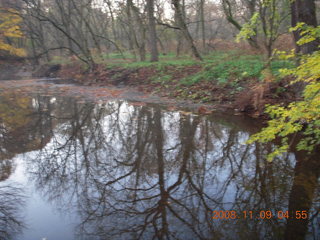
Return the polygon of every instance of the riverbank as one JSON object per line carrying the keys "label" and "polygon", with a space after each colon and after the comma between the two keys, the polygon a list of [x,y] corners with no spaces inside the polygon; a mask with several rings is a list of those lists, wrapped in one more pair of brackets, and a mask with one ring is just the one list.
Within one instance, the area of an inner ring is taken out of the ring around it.
{"label": "riverbank", "polygon": [[52,62],[51,64],[38,67],[34,70],[32,75],[35,77],[59,77],[65,79],[73,79],[78,83],[84,86],[105,87],[130,87],[146,94],[164,97],[181,101],[187,100],[196,103],[209,105],[221,108],[230,109],[257,117],[262,115],[266,104],[287,103],[294,100],[295,96],[292,86],[288,84],[289,79],[282,79],[279,74],[279,69],[292,66],[290,62],[280,61],[272,61],[270,69],[265,69],[262,57],[258,55],[243,55],[243,53],[231,52],[218,52],[206,58],[203,62],[199,62],[186,58],[167,58],[155,63],[146,62],[114,61],[101,62],[96,66],[95,70],[90,72],[86,70],[85,66],[75,60],[63,62]]}
{"label": "riverbank", "polygon": [[228,108],[254,116],[259,116],[263,113],[265,104],[287,103],[291,101],[295,98],[294,89],[288,84],[290,80],[281,78],[279,73],[279,69],[293,67],[291,62],[276,60],[271,63],[270,69],[265,69],[262,55],[246,54],[242,52],[228,51],[230,52],[216,52],[212,55],[208,55],[202,63],[185,57],[177,58],[165,56],[158,62],[154,63],[146,62],[126,62],[121,60],[99,64],[93,72],[89,73],[76,62],[63,64],[59,77],[76,79],[80,84],[95,86],[127,86],[134,87],[143,92],[181,100],[190,100],[196,103],[203,103]]}

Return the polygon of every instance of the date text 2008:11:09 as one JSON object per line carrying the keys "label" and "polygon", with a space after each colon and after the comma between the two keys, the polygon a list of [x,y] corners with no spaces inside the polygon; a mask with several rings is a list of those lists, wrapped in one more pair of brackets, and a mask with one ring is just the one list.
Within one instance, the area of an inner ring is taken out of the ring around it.
{"label": "date text 2008:11:09", "polygon": [[308,219],[308,215],[307,211],[291,211],[293,212],[285,211],[279,211],[273,212],[270,210],[250,211],[246,211],[238,212],[234,210],[229,210],[225,211],[221,210],[211,212],[213,213],[212,219],[265,219],[270,219],[274,218],[281,219],[286,219],[290,218],[299,220],[303,220]]}

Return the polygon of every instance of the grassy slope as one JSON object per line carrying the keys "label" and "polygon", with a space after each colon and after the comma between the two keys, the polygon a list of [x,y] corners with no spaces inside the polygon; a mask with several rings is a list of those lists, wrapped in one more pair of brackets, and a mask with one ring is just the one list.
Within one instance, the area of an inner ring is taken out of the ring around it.
{"label": "grassy slope", "polygon": [[[155,63],[147,62],[134,62],[131,55],[127,55],[124,61],[120,55],[112,54],[105,56],[103,60],[99,60],[100,66],[96,73],[86,76],[84,81],[95,80],[88,84],[116,84],[123,83],[127,85],[139,86],[140,90],[150,92],[157,93],[164,96],[186,99],[191,99],[198,102],[233,102],[241,92],[246,92],[251,87],[257,84],[263,83],[266,77],[263,58],[261,55],[251,55],[238,51],[230,51],[226,52],[216,51],[204,56],[204,62],[198,62],[187,56],[182,56],[178,58],[171,54],[160,57],[160,61]],[[292,62],[276,60],[271,63],[271,69],[273,81],[280,82],[279,69],[284,68],[289,68],[293,66]],[[275,90],[275,94],[288,90],[280,85]]]}

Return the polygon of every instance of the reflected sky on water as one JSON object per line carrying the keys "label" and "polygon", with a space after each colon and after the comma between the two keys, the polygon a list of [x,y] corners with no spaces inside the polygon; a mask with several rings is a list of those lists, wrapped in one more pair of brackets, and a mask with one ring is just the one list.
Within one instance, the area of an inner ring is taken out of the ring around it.
{"label": "reflected sky on water", "polygon": [[[40,239],[181,239],[289,239],[292,234],[298,239],[319,239],[319,227],[317,210],[319,206],[318,181],[320,168],[318,162],[311,159],[306,162],[305,157],[291,152],[268,163],[264,157],[273,149],[271,144],[244,144],[249,136],[261,128],[255,119],[216,113],[209,116],[199,116],[186,111],[169,111],[165,106],[115,101],[96,103],[79,101],[74,98],[46,96],[24,96],[10,92],[0,95],[0,201],[0,239],[34,240]],[[213,219],[213,211],[236,211],[236,219]],[[297,220],[294,214],[303,210],[309,212],[309,219]],[[277,212],[289,210],[293,219],[278,219]],[[261,212],[270,210],[273,215],[270,219],[261,219]],[[243,216],[252,210],[253,216]]]}

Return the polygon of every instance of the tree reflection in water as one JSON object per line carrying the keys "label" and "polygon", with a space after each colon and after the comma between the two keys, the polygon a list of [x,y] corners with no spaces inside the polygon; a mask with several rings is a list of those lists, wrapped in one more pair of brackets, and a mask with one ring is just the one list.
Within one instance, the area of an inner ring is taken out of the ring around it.
{"label": "tree reflection in water", "polygon": [[23,202],[24,197],[22,189],[18,187],[14,187],[7,185],[1,185],[0,188],[0,239],[7,239],[5,240],[13,239],[14,236],[22,232],[25,227],[21,214],[22,208],[23,210],[24,200]]}
{"label": "tree reflection in water", "polygon": [[[71,99],[58,99],[54,102],[47,98],[34,99],[34,104],[38,109],[32,117],[41,121],[38,136],[47,136],[42,149],[28,158],[28,170],[37,187],[45,197],[64,210],[76,210],[81,219],[81,223],[78,227],[78,235],[98,239],[282,239],[293,225],[287,224],[285,219],[281,220],[276,216],[268,220],[246,219],[240,214],[244,211],[251,211],[255,212],[271,210],[276,215],[277,211],[292,208],[292,191],[297,181],[293,178],[296,174],[295,155],[291,153],[268,164],[264,157],[273,146],[260,144],[250,145],[243,144],[253,130],[253,126],[242,120],[228,120],[226,116],[218,116],[204,117],[167,111],[158,106],[141,106],[118,101],[101,104],[80,104]],[[240,219],[231,220],[219,219],[212,219],[212,210],[234,210],[238,212]],[[307,174],[303,180],[308,181]],[[307,204],[312,205],[312,199]],[[300,197],[304,199],[302,191]],[[314,183],[313,190],[317,187]]]}
{"label": "tree reflection in water", "polygon": [[[37,109],[32,106],[32,98],[9,92],[0,95],[0,239],[13,239],[25,229],[25,225],[22,210],[24,209],[26,196],[23,187],[16,182],[10,180],[9,178],[15,169],[14,158],[17,154],[24,153],[29,151],[41,149],[49,141],[43,142],[45,135],[42,135],[43,131],[39,131],[42,125],[40,124],[38,120],[33,117],[32,113],[37,112],[36,116],[40,116]],[[47,140],[51,139],[47,136]]]}

